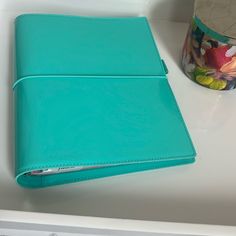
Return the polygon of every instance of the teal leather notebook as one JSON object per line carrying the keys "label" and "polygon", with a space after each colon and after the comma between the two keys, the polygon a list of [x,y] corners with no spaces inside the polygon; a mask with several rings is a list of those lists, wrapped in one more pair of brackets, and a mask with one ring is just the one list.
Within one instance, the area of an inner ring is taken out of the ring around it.
{"label": "teal leather notebook", "polygon": [[190,163],[194,161],[195,151],[166,76],[166,71],[159,54],[147,21],[146,17],[114,18],[103,18],[37,14],[26,14],[16,18],[16,78],[13,86],[15,106],[16,180],[21,186],[33,188],[43,187],[120,174]]}

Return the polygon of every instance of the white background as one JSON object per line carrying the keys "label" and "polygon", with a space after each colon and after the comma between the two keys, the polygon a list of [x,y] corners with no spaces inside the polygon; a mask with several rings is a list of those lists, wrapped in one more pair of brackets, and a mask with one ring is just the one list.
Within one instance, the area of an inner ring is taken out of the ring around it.
{"label": "white background", "polygon": [[[227,92],[219,92],[206,89],[195,84],[186,78],[179,66],[181,51],[188,24],[178,22],[187,22],[191,18],[193,7],[193,0],[19,0],[0,0],[0,20],[1,24],[0,41],[0,178],[0,209],[37,212],[35,216],[6,213],[4,216],[0,210],[0,222],[11,216],[14,220],[26,222],[38,217],[38,212],[44,212],[60,214],[93,216],[141,220],[140,222],[133,222],[129,229],[145,228],[148,232],[150,221],[184,222],[197,224],[236,225],[236,173],[235,145],[236,95],[235,91]],[[198,153],[197,162],[193,165],[165,169],[90,181],[40,190],[29,190],[18,187],[14,181],[12,162],[11,110],[12,98],[11,84],[10,80],[12,72],[12,42],[13,20],[16,15],[24,12],[51,12],[67,14],[96,15],[145,15],[149,17],[160,52],[170,71],[168,77],[172,88],[191,134]],[[182,232],[203,235],[236,235],[236,228],[224,228],[220,230],[213,227],[209,229],[201,225],[193,226],[182,226],[181,230],[175,225],[167,225],[160,223],[153,231],[158,232],[173,233]],[[90,224],[102,227],[108,227],[100,217],[100,221],[94,218]],[[64,224],[68,216],[55,221]],[[47,222],[53,221],[54,216],[49,215]],[[128,221],[117,221],[122,226]],[[166,20],[179,21],[177,22],[167,22]],[[41,215],[42,222],[46,216]],[[82,221],[78,219],[74,224]],[[116,227],[114,223],[111,227]]]}
{"label": "white background", "polygon": [[70,13],[82,14],[111,15],[131,15],[144,14],[149,16],[152,18],[165,19],[179,21],[188,21],[192,15],[194,0],[19,0],[21,1],[13,0],[0,0],[0,9],[8,10],[21,11],[36,11]]}

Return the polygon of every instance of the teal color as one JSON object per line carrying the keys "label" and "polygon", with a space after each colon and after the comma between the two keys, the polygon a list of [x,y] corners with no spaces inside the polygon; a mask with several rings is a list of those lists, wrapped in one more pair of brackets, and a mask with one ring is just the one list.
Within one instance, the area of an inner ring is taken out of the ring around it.
{"label": "teal color", "polygon": [[162,65],[147,22],[146,18],[95,18],[68,16],[42,15],[27,15],[19,16],[16,20],[17,73],[17,79],[23,78],[27,76],[44,75],[87,75],[91,76],[104,75],[132,75],[130,76],[139,75],[164,75],[165,73]]}
{"label": "teal color", "polygon": [[[14,84],[16,133],[16,178],[18,183],[25,187],[37,188],[126,173],[189,163],[194,161],[195,151],[185,125],[166,77],[165,70],[152,36],[147,20],[143,17],[121,18],[99,18],[55,15],[30,14],[21,16],[16,19],[16,54],[17,76]],[[40,169],[73,166],[104,166],[99,168],[74,172],[44,176],[32,176],[24,174],[31,171]],[[110,168],[105,165],[115,165]]]}
{"label": "teal color", "polygon": [[199,18],[195,16],[194,19],[195,22],[198,27],[206,34],[212,38],[219,41],[223,43],[227,43],[229,42],[229,38],[216,32],[205,25]]}

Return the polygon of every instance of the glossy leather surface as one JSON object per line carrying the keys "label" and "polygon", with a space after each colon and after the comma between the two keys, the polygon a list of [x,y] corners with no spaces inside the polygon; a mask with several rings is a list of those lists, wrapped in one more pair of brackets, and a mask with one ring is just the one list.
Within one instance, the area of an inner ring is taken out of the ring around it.
{"label": "glossy leather surface", "polygon": [[[17,77],[14,86],[16,114],[16,177],[19,184],[26,187],[41,187],[143,170],[190,163],[194,161],[195,151],[165,74],[165,71],[145,18],[85,18],[70,16],[48,15],[24,15],[17,18],[16,23],[16,43]],[[31,176],[23,174],[35,170],[58,167],[70,167],[72,166],[104,166],[99,168],[74,172],[44,176]],[[110,168],[105,165],[115,165]]]}

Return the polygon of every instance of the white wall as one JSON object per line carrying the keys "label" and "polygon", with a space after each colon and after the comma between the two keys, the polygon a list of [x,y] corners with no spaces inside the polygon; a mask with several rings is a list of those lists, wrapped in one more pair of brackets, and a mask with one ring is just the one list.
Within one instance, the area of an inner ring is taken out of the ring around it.
{"label": "white wall", "polygon": [[147,1],[143,0],[143,2],[145,2],[144,10],[144,14],[149,16],[150,18],[155,19],[163,19],[177,21],[181,21],[185,22],[190,20],[193,14],[193,10],[194,0],[149,0]]}
{"label": "white wall", "polygon": [[152,18],[157,19],[167,19],[181,21],[188,21],[192,14],[193,2],[195,0],[0,0],[0,9],[8,10],[11,11],[11,10],[23,12],[46,12],[67,13],[71,14],[92,15],[138,15],[143,14],[147,15]]}
{"label": "white wall", "polygon": [[90,14],[102,15],[103,14],[110,15],[114,14],[121,15],[137,15],[142,9],[143,0],[0,0],[0,8],[7,10],[28,11],[33,11],[65,13]]}

